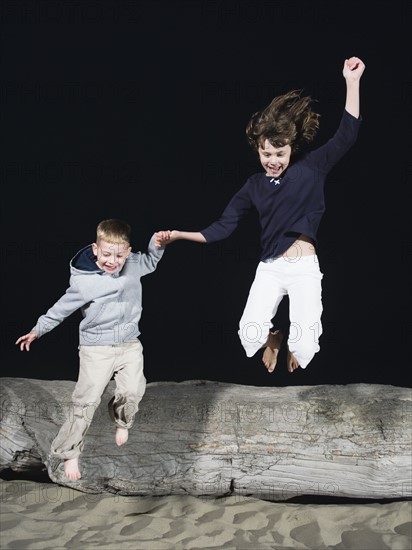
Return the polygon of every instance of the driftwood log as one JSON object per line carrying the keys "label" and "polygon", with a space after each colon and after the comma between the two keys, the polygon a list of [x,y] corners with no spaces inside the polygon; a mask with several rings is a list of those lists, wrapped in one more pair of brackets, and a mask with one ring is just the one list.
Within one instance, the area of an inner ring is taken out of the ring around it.
{"label": "driftwood log", "polygon": [[114,381],[110,383],[94,416],[80,460],[81,480],[72,483],[64,475],[62,461],[51,458],[49,452],[51,442],[70,410],[70,401],[75,382],[14,378],[1,378],[1,424],[0,471],[9,469],[34,473],[45,469],[53,482],[89,493],[109,492],[124,495],[162,495],[181,494],[221,496],[230,495],[248,495],[278,501],[305,495],[379,499],[412,497],[412,448],[411,444],[412,392],[409,388],[368,384],[303,386],[293,387],[256,387],[208,381],[166,382],[149,382],[127,444],[118,448],[114,441],[114,427],[108,415],[107,405],[114,392]]}

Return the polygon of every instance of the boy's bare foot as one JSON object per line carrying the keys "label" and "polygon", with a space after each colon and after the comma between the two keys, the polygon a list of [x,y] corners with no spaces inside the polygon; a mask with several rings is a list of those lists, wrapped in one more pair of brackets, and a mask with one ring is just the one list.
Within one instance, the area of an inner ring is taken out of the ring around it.
{"label": "boy's bare foot", "polygon": [[115,440],[117,445],[120,446],[124,444],[128,441],[128,429],[119,427],[116,427],[116,429]]}
{"label": "boy's bare foot", "polygon": [[78,457],[71,459],[65,459],[64,462],[64,471],[67,478],[73,481],[75,481],[81,478],[81,475],[78,466]]}
{"label": "boy's bare foot", "polygon": [[282,332],[278,330],[274,332],[270,332],[262,358],[262,360],[269,373],[273,372],[276,366],[277,360],[278,355],[283,338]]}
{"label": "boy's bare foot", "polygon": [[294,355],[290,351],[288,348],[287,359],[287,368],[290,373],[291,373],[299,367],[299,364]]}

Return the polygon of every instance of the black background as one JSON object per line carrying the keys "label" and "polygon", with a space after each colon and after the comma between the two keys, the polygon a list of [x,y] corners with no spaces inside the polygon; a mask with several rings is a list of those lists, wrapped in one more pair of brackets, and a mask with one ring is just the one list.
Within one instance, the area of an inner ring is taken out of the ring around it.
{"label": "black background", "polygon": [[[408,266],[411,245],[409,217],[411,81],[409,40],[411,25],[409,2],[375,2],[371,8],[359,2],[201,1],[23,1],[1,2],[1,156],[2,206],[2,376],[77,380],[79,311],[34,345],[28,355],[13,345],[66,290],[69,278],[68,261],[78,249],[94,240],[96,224],[103,218],[121,217],[133,225],[133,249],[143,251],[153,231],[164,229],[200,230],[217,218],[232,195],[260,167],[245,138],[245,127],[251,115],[275,96],[297,87],[317,99],[322,122],[314,147],[329,138],[338,124],[344,107],[345,87],[342,71],[344,59],[356,54],[367,64],[361,83],[361,110],[364,121],[356,145],[330,173],[326,188],[326,212],[319,230],[319,257],[323,273],[324,333],[320,339],[321,349],[306,370],[299,369],[292,375],[286,372],[284,350],[275,373],[268,376],[259,355],[247,360],[237,336],[238,324],[259,257],[259,228],[253,212],[231,237],[217,244],[203,245],[180,241],[169,246],[155,273],[143,279],[143,313],[140,325],[145,353],[145,373],[148,381],[202,379],[256,385],[346,384],[360,382],[409,386],[411,326],[409,314],[410,286]],[[288,319],[285,299],[279,311],[280,319]]]}

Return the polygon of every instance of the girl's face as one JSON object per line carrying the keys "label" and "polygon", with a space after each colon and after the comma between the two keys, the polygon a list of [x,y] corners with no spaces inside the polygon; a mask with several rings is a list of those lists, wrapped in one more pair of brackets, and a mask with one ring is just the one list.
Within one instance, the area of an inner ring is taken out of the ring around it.
{"label": "girl's face", "polygon": [[274,178],[280,177],[282,173],[286,170],[289,165],[292,150],[290,145],[286,145],[282,147],[276,148],[266,139],[263,144],[259,146],[258,151],[261,164],[265,171],[267,176],[276,177]]}

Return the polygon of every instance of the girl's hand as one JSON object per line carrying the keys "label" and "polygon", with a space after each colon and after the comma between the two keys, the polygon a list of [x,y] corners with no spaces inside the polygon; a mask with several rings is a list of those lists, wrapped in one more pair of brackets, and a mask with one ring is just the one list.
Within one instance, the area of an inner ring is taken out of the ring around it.
{"label": "girl's hand", "polygon": [[168,230],[166,231],[160,231],[155,233],[155,246],[158,247],[164,246],[174,241],[178,238],[178,231],[174,230],[172,231]]}
{"label": "girl's hand", "polygon": [[365,69],[365,65],[360,58],[356,57],[352,57],[345,60],[343,68],[343,75],[346,80],[354,81],[359,81]]}

